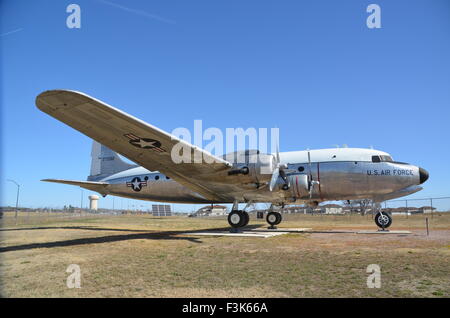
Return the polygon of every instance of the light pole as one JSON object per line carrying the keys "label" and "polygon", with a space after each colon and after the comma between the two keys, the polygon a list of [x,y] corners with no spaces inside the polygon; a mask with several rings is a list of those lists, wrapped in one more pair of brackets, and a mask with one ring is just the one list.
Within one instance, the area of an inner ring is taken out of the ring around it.
{"label": "light pole", "polygon": [[16,204],[15,215],[15,221],[17,225],[18,208],[18,202],[19,198],[20,186],[16,181],[9,179],[7,179],[7,181],[12,182],[15,184],[16,184],[17,188]]}
{"label": "light pole", "polygon": [[[84,209],[83,208],[83,196],[84,194],[83,189],[80,188],[81,192],[81,197],[80,210]],[[80,212],[81,214],[81,211]]]}

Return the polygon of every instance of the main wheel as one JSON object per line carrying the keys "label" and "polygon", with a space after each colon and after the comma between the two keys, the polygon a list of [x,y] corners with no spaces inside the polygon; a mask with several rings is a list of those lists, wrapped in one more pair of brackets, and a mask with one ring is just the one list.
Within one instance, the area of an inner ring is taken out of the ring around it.
{"label": "main wheel", "polygon": [[244,211],[242,211],[242,212],[244,216],[244,221],[242,227],[244,227],[248,225],[250,217],[248,213]]}
{"label": "main wheel", "polygon": [[276,225],[280,224],[282,220],[282,214],[277,212],[276,215],[277,213],[277,220]]}
{"label": "main wheel", "polygon": [[281,214],[277,212],[269,212],[267,215],[266,219],[267,223],[268,223],[272,226],[277,225],[281,222],[282,218]]}
{"label": "main wheel", "polygon": [[390,227],[392,223],[392,218],[388,213],[384,212],[385,213],[378,212],[375,217],[375,222],[377,226],[384,229]]}
{"label": "main wheel", "polygon": [[246,220],[245,215],[242,211],[235,210],[235,211],[230,212],[228,216],[228,222],[230,226],[234,228],[238,228],[244,226],[245,220]]}

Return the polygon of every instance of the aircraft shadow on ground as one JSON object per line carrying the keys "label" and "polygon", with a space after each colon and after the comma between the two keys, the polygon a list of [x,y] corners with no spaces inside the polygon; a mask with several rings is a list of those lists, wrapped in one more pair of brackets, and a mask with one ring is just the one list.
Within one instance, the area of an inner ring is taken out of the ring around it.
{"label": "aircraft shadow on ground", "polygon": [[[222,228],[212,228],[196,230],[165,231],[159,232],[154,231],[123,229],[116,229],[85,226],[66,226],[64,227],[44,227],[28,228],[6,229],[1,229],[0,231],[31,230],[67,229],[102,231],[116,231],[137,232],[141,232],[143,233],[138,233],[118,235],[112,235],[99,237],[83,238],[60,241],[53,242],[33,243],[20,245],[0,247],[0,253],[40,248],[48,248],[95,244],[115,242],[140,239],[161,240],[186,240],[195,243],[202,243],[199,237],[189,236],[189,234],[195,235],[195,233],[214,231],[229,231],[230,227]],[[262,225],[251,225],[244,228],[246,230],[257,228]]]}

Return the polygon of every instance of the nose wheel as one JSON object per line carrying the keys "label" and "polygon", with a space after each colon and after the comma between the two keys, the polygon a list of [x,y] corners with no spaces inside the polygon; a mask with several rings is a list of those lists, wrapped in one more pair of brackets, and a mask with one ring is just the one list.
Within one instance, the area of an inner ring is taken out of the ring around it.
{"label": "nose wheel", "polygon": [[266,217],[266,220],[269,225],[271,225],[267,228],[272,229],[276,229],[275,225],[277,225],[282,221],[282,217],[281,213],[277,212],[269,212]]}
{"label": "nose wheel", "polygon": [[376,225],[382,229],[383,231],[390,227],[392,223],[392,218],[388,213],[384,212],[385,213],[379,212],[375,215],[375,221]]}

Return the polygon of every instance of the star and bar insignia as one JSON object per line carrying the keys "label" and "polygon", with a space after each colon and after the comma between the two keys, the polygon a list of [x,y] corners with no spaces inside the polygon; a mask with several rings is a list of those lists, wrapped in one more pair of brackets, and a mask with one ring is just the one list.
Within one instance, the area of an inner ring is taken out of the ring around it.
{"label": "star and bar insignia", "polygon": [[165,150],[161,148],[161,143],[157,140],[152,139],[148,138],[142,138],[131,133],[130,133],[123,135],[129,139],[130,144],[136,147],[144,149],[150,149],[159,153],[166,152]]}
{"label": "star and bar insignia", "polygon": [[134,191],[138,192],[141,191],[142,187],[148,186],[147,185],[147,181],[140,181],[142,180],[138,177],[134,177],[130,182],[126,182],[127,187],[131,187]]}

